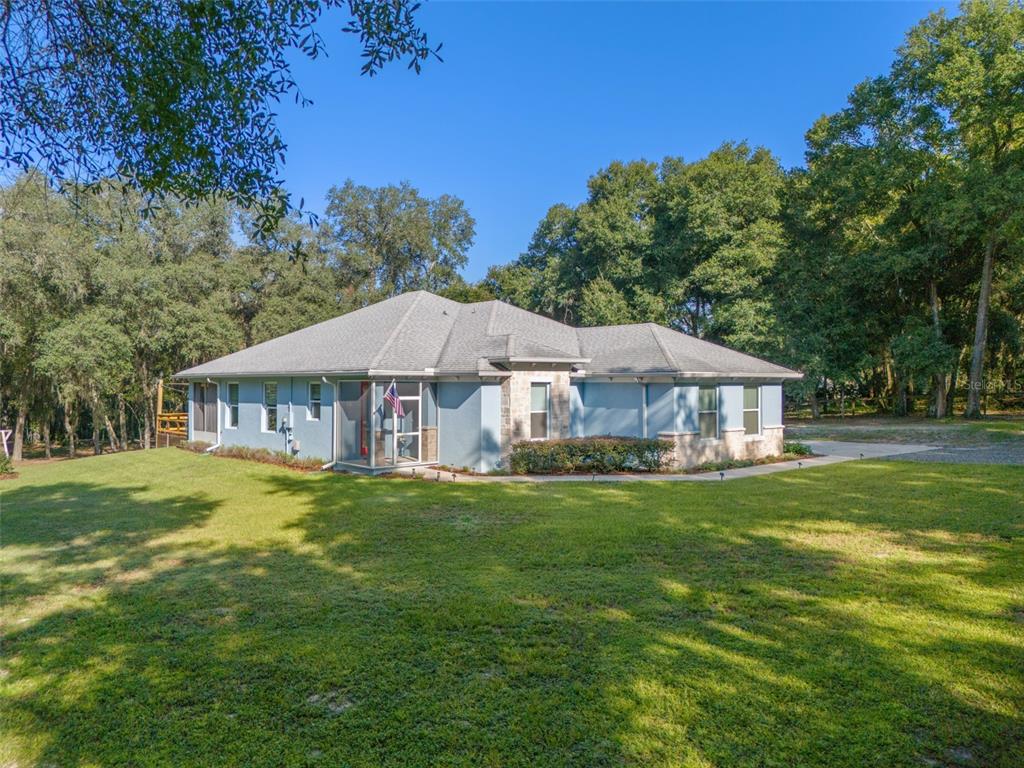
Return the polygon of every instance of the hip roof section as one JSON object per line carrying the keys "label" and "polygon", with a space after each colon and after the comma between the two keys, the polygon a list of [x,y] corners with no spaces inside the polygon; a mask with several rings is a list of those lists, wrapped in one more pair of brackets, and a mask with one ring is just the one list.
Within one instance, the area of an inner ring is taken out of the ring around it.
{"label": "hip roof section", "polygon": [[493,375],[505,373],[510,366],[533,363],[572,365],[589,375],[628,376],[649,375],[792,378],[801,376],[790,369],[654,324],[576,328],[496,300],[465,304],[424,291],[408,292],[179,372],[177,376],[190,377],[322,374],[368,374],[372,371],[429,375]]}

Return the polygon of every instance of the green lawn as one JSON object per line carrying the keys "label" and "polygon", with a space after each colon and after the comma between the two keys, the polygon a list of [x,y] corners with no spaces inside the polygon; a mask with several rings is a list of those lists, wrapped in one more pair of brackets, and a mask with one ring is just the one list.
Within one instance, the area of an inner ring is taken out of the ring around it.
{"label": "green lawn", "polygon": [[561,484],[546,486],[445,484],[298,474],[277,468],[166,449],[23,467],[21,478],[0,483],[4,631],[0,765],[107,766],[606,766],[1020,766],[1024,739],[1024,468],[860,462],[724,483]]}

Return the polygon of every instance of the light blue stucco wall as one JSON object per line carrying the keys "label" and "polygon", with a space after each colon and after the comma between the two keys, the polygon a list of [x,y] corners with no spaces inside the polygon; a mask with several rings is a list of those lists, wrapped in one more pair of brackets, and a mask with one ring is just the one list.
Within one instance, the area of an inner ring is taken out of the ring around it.
{"label": "light blue stucco wall", "polygon": [[699,426],[698,410],[699,406],[699,385],[677,384],[674,389],[675,397],[675,432],[682,433],[699,433]]}
{"label": "light blue stucco wall", "polygon": [[724,384],[719,387],[719,432],[736,429],[743,429],[743,384]]}
{"label": "light blue stucco wall", "polygon": [[[321,418],[317,421],[308,419],[309,382],[320,382],[320,378],[281,377],[283,378],[218,380],[220,394],[219,411],[221,443],[226,446],[237,445],[280,451],[289,450],[289,441],[282,425],[287,419],[292,427],[292,440],[298,440],[300,448],[295,455],[304,458],[320,458],[327,462],[332,456],[331,440],[333,413],[334,387],[321,383]],[[264,382],[276,382],[278,386],[278,430],[272,433],[263,431],[263,386]],[[237,426],[227,428],[228,386],[231,382],[239,384],[239,417]]]}
{"label": "light blue stucco wall", "polygon": [[[699,383],[652,383],[644,385],[628,382],[610,382],[576,381],[570,389],[571,435],[578,436],[618,435],[639,437],[643,435],[643,386],[647,391],[647,436],[653,438],[662,432],[699,433]],[[720,430],[743,429],[743,384],[716,384],[718,393]],[[762,421],[763,426],[779,426],[782,422],[782,387],[776,383],[761,387]]]}
{"label": "light blue stucco wall", "polygon": [[480,385],[472,382],[441,382],[438,386],[439,423],[438,446],[440,463],[455,467],[475,467],[480,460]]}
{"label": "light blue stucco wall", "polygon": [[653,383],[647,385],[647,437],[656,438],[659,432],[667,432],[674,431],[675,414],[674,391],[673,385],[669,383]]}
{"label": "light blue stucco wall", "polygon": [[438,387],[439,425],[439,460],[441,464],[456,467],[468,467],[476,471],[485,472],[495,468],[500,462],[501,389],[499,384],[468,382],[439,382]]}
{"label": "light blue stucco wall", "polygon": [[570,427],[570,437],[585,437],[583,391],[585,384],[581,381],[571,381],[569,391]]}
{"label": "light blue stucco wall", "polygon": [[481,386],[481,421],[480,426],[481,458],[476,470],[482,472],[487,472],[497,467],[501,459],[501,385],[494,383],[486,383]]}
{"label": "light blue stucco wall", "polygon": [[[301,457],[312,457],[321,458],[326,462],[332,459],[332,428],[334,412],[333,407],[335,392],[334,385],[324,383],[320,378],[291,378],[290,383],[291,401],[293,417],[293,439],[299,441],[300,449],[296,454]],[[310,420],[308,407],[310,383],[321,383],[321,414],[319,420]]]}
{"label": "light blue stucco wall", "polygon": [[767,428],[783,426],[783,388],[781,384],[762,385],[761,392],[762,416],[762,425]]}
{"label": "light blue stucco wall", "polygon": [[[331,460],[335,389],[318,378],[283,377],[272,379],[218,380],[219,390],[218,411],[221,443],[287,451],[288,444],[283,430],[273,433],[262,432],[262,386],[265,381],[277,381],[279,422],[289,417],[289,404],[294,438],[300,442],[299,456]],[[643,407],[645,386],[647,399],[647,437],[656,437],[659,432],[698,432],[698,384],[573,381],[570,387],[570,433],[574,436],[620,435],[643,436]],[[487,471],[500,465],[501,388],[497,383],[465,382],[440,382],[436,385],[439,410],[439,462],[456,467],[468,466],[477,471]],[[719,386],[720,430],[743,429],[743,384],[723,384]],[[762,426],[773,427],[782,425],[783,393],[781,384],[767,384],[761,386]],[[239,383],[239,424],[233,428],[225,428],[229,382]],[[321,420],[308,419],[309,382],[321,381]],[[349,386],[358,395],[358,382],[342,384],[342,397]]]}
{"label": "light blue stucco wall", "polygon": [[608,435],[641,437],[643,433],[642,415],[643,399],[643,386],[635,383],[604,383],[587,381],[583,387],[583,399],[584,411],[583,418],[585,435],[590,436]]}

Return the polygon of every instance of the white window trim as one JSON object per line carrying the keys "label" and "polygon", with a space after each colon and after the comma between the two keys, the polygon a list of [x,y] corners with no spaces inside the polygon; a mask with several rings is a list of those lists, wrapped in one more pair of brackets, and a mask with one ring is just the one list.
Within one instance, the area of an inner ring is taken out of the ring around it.
{"label": "white window trim", "polygon": [[[268,434],[277,434],[277,428],[272,430],[268,428],[268,409],[266,393],[266,387],[269,383],[275,385],[276,390],[280,389],[277,381],[265,381],[261,383],[261,433]],[[280,403],[276,401],[274,407],[276,411],[279,411]],[[280,414],[278,413],[278,427],[280,423]]]}
{"label": "white window trim", "polygon": [[[532,380],[529,382],[530,388],[530,403],[529,418],[530,441],[544,441],[550,439],[551,427],[551,400],[552,380]],[[532,389],[534,385],[544,385],[546,392],[545,398],[546,408],[546,429],[544,437],[533,437],[532,432],[532,415],[535,413],[541,413],[541,411],[534,411],[532,408]]]}
{"label": "white window trim", "polygon": [[[697,431],[700,441],[705,442],[718,442],[721,438],[721,392],[718,384],[710,387],[704,387],[698,386],[697,398],[698,402],[697,414],[698,418],[697,425]],[[700,422],[700,415],[713,412],[715,415],[715,435],[708,437],[704,437],[701,431]],[[701,410],[700,401],[700,390],[704,388],[709,388],[714,390],[715,394],[715,407],[714,411],[706,410]]]}
{"label": "white window trim", "polygon": [[306,421],[315,422],[319,422],[321,417],[315,417],[311,416],[311,405],[313,401],[312,394],[312,386],[316,385],[320,386],[320,397],[317,401],[320,407],[321,416],[323,404],[322,398],[323,394],[323,386],[322,382],[309,381],[307,385]]}
{"label": "white window trim", "polygon": [[744,419],[744,431],[746,440],[758,440],[762,438],[763,434],[762,395],[760,386],[753,386],[757,393],[757,405],[756,409],[758,422],[758,430],[754,433],[747,433],[745,426],[745,417],[746,413],[754,411],[755,409],[742,408],[742,412]]}
{"label": "white window trim", "polygon": [[[226,382],[225,415],[225,429],[238,430],[238,425],[237,421],[240,420],[240,383],[236,381]],[[236,405],[239,410],[239,420],[231,419],[232,405],[230,397],[232,385],[238,388],[238,396],[239,401]]]}

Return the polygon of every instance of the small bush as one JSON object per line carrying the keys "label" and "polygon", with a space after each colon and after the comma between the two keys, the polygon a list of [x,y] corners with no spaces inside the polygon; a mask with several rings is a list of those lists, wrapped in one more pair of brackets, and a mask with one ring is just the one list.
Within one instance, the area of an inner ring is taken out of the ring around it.
{"label": "small bush", "polygon": [[284,451],[273,451],[263,448],[254,448],[243,446],[223,446],[216,451],[214,455],[276,465],[307,471],[319,470],[326,461],[318,457],[310,457],[300,458]]}
{"label": "small bush", "polygon": [[657,472],[665,466],[674,448],[670,441],[622,437],[598,437],[540,441],[525,441],[513,445],[510,461],[511,472],[518,474],[560,474],[576,472],[605,474],[616,472]]}
{"label": "small bush", "polygon": [[178,443],[178,447],[185,450],[197,453],[202,453],[208,450],[212,445],[211,443],[203,441],[185,441]]}
{"label": "small bush", "polygon": [[[304,471],[317,471],[327,462],[323,459],[318,457],[310,457],[300,458],[284,451],[272,451],[265,448],[255,448],[244,446],[221,446],[212,454],[216,456],[239,459],[288,467]],[[198,441],[180,443],[181,448],[196,452],[203,452],[210,448],[211,444]]]}
{"label": "small bush", "polygon": [[14,471],[13,462],[8,455],[0,453],[0,475],[12,474]]}
{"label": "small bush", "polygon": [[799,456],[811,456],[813,453],[812,449],[808,446],[802,443],[793,441],[788,441],[783,443],[783,453],[788,455]]}
{"label": "small bush", "polygon": [[758,463],[753,460],[745,459],[725,459],[727,460],[706,462],[700,465],[690,468],[686,473],[693,474],[697,474],[707,472],[720,472],[730,470],[746,468],[754,466]]}

